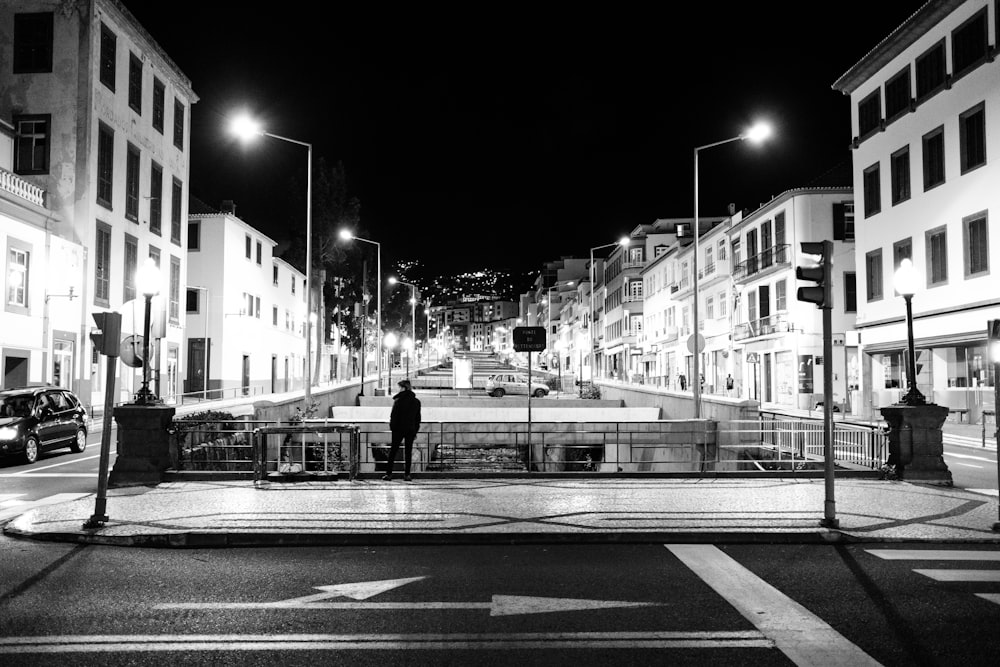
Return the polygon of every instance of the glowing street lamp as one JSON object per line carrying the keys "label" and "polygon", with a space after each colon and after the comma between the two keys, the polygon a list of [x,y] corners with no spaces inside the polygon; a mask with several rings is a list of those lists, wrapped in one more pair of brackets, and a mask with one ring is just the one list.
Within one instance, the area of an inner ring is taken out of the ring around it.
{"label": "glowing street lamp", "polygon": [[385,350],[385,354],[390,355],[388,362],[388,386],[391,392],[392,383],[391,380],[392,365],[391,352],[396,346],[399,340],[394,332],[389,332],[384,335],[383,342]]}
{"label": "glowing street lamp", "polygon": [[700,356],[702,352],[702,347],[699,343],[700,339],[699,316],[698,312],[699,292],[698,267],[699,253],[699,152],[706,149],[737,141],[747,140],[757,145],[770,137],[772,131],[770,125],[766,123],[758,122],[744,133],[724,140],[700,146],[694,149],[694,207],[693,252],[693,306],[692,311],[694,323],[694,333],[693,376],[691,380],[694,402],[694,418],[700,418],[701,409]]}
{"label": "glowing street lamp", "polygon": [[160,271],[152,257],[148,257],[144,263],[136,273],[136,286],[144,297],[143,353],[143,370],[141,387],[136,396],[136,403],[144,405],[157,402],[157,397],[149,390],[149,371],[152,353],[152,346],[150,340],[151,316],[151,305],[152,297],[160,293],[161,279]]}
{"label": "glowing street lamp", "polygon": [[908,346],[907,351],[907,392],[901,399],[900,404],[909,406],[926,405],[926,399],[917,388],[915,365],[915,349],[913,331],[913,321],[911,300],[916,290],[918,279],[918,274],[909,258],[903,258],[894,275],[893,280],[894,288],[904,299],[906,307],[907,335]]}
{"label": "glowing street lamp", "polygon": [[[259,136],[265,136],[301,146],[307,148],[307,185],[306,208],[306,250],[305,267],[306,289],[306,313],[312,313],[312,284],[311,280],[312,244],[312,144],[292,139],[264,131],[259,123],[247,116],[239,116],[232,121],[230,128],[231,132],[245,140],[251,139]],[[304,397],[307,406],[310,401],[313,376],[311,347],[312,325],[310,317],[305,318],[305,345],[306,374],[304,378]]]}
{"label": "glowing street lamp", "polygon": [[401,280],[393,276],[388,278],[389,284],[394,285],[398,283],[408,286],[411,292],[411,297],[409,301],[411,306],[411,339],[415,341],[416,340],[415,329],[415,310],[417,289],[415,285]]}
{"label": "glowing street lamp", "polygon": [[[377,266],[376,271],[377,275],[376,287],[377,285],[376,304],[376,325],[378,333],[376,339],[382,335],[381,316],[381,309],[382,305],[381,294],[381,246],[379,242],[355,236],[352,232],[346,229],[342,229],[339,233],[341,239],[347,241],[356,240],[368,243],[376,246],[377,252]],[[378,354],[378,387],[382,387],[382,375],[383,371],[382,362],[382,355]],[[367,317],[367,302],[365,311]]]}

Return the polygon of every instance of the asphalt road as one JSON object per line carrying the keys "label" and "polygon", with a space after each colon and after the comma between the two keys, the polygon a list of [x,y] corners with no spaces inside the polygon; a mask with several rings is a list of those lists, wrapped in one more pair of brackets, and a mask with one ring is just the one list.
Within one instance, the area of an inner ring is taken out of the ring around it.
{"label": "asphalt road", "polygon": [[237,664],[482,665],[784,665],[789,664],[990,665],[1000,646],[1000,550],[994,546],[877,544],[844,546],[712,545],[496,546],[163,550],[42,543],[1,537],[0,548],[0,662],[13,665]]}

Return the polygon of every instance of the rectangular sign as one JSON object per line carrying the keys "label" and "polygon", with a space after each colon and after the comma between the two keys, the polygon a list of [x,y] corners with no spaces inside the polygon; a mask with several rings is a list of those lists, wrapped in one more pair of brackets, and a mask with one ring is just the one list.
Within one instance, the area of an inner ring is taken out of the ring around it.
{"label": "rectangular sign", "polygon": [[545,327],[514,327],[512,338],[515,351],[522,352],[529,352],[544,351],[546,348],[546,331]]}

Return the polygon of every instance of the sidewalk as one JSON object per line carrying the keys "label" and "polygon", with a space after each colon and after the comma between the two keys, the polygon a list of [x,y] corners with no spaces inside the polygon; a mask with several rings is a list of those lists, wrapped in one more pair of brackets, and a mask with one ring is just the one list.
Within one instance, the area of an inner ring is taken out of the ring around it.
{"label": "sidewalk", "polygon": [[995,489],[981,492],[903,482],[845,478],[836,480],[834,511],[838,529],[820,527],[827,497],[823,477],[659,479],[615,478],[543,478],[445,479],[416,476],[413,483],[362,478],[354,481],[265,483],[256,487],[253,482],[169,482],[150,487],[111,489],[107,501],[108,522],[101,528],[86,531],[82,526],[95,510],[94,496],[60,504],[36,507],[7,523],[5,534],[33,539],[108,545],[160,547],[215,547],[285,545],[501,544],[534,543],[709,543],[748,542],[813,543],[902,541],[1000,544],[1000,532],[992,529],[999,519]]}

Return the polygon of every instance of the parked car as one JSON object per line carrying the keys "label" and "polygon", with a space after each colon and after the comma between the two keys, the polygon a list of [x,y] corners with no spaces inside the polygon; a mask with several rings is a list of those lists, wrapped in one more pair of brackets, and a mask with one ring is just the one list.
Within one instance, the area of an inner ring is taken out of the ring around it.
{"label": "parked car", "polygon": [[87,447],[88,415],[78,398],[72,392],[62,388],[45,386],[6,389],[0,392],[0,457],[20,456],[29,464],[34,463],[41,452],[65,447],[69,447],[73,452],[82,452]]}
{"label": "parked car", "polygon": [[[487,380],[485,390],[488,395],[499,398],[507,394],[528,396],[528,378],[527,374],[511,373],[501,373],[489,376]],[[532,379],[531,393],[535,397],[543,397],[549,394],[549,389],[541,380]]]}

